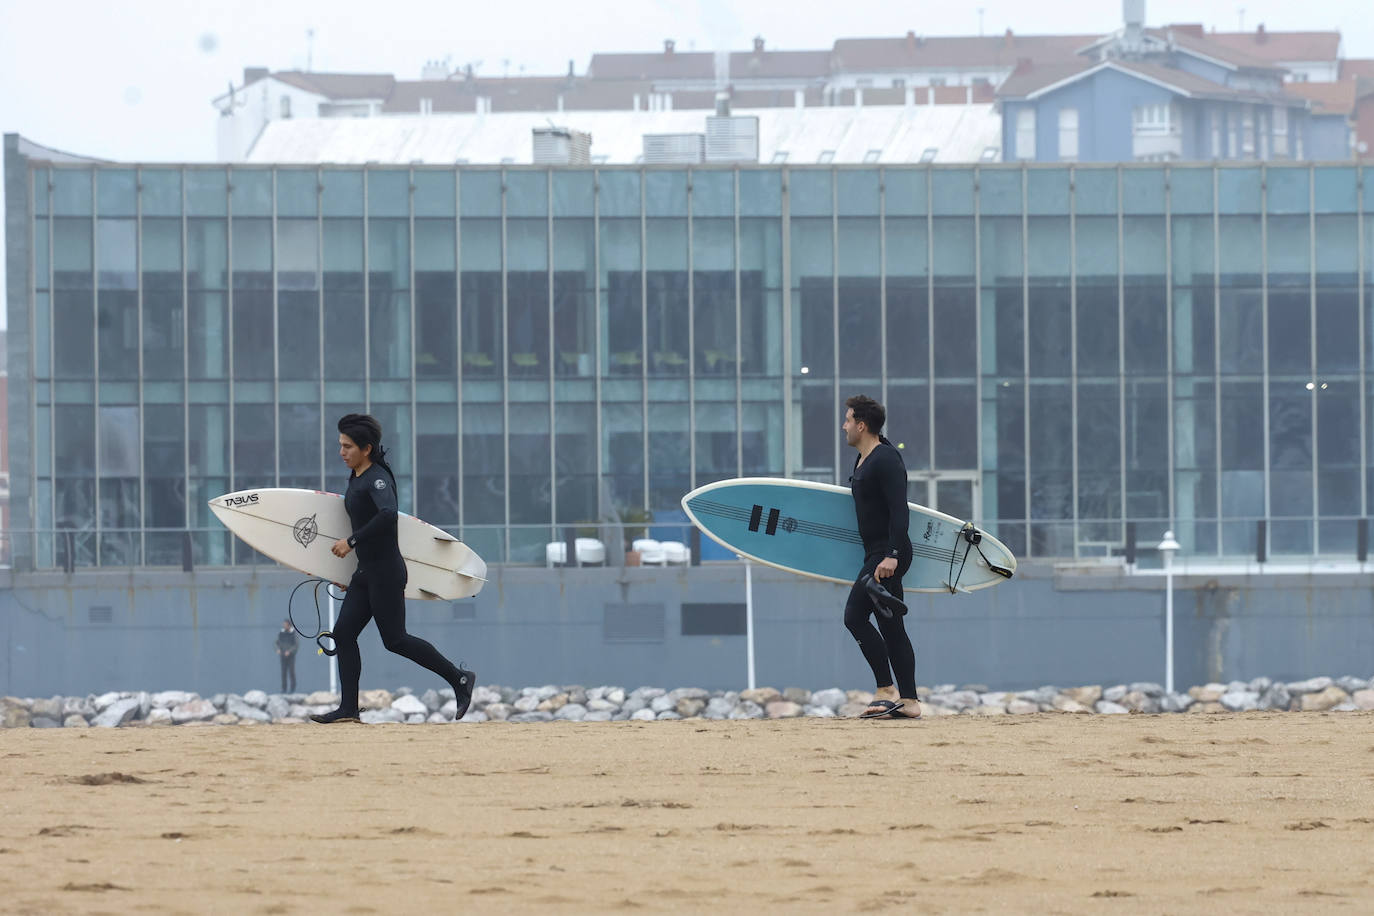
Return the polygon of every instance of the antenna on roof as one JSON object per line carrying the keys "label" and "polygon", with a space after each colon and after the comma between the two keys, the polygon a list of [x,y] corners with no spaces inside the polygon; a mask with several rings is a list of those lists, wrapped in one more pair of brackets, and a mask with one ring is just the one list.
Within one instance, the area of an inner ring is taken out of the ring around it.
{"label": "antenna on roof", "polygon": [[315,33],[313,28],[306,29],[307,45],[307,49],[306,72],[311,72],[313,64],[313,41]]}

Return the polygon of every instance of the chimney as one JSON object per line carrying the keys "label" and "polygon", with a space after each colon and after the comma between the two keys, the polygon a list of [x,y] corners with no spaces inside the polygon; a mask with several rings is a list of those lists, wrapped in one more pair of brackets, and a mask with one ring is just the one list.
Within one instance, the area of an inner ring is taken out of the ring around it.
{"label": "chimney", "polygon": [[1136,51],[1142,46],[1145,15],[1144,0],[1123,0],[1122,6],[1123,12],[1124,27],[1122,44],[1124,49],[1128,51]]}
{"label": "chimney", "polygon": [[1012,28],[1007,28],[1004,37],[1004,46],[1011,47],[1014,45],[1014,36]]}
{"label": "chimney", "polygon": [[760,36],[756,36],[753,41],[753,49],[755,54],[760,54],[764,52],[765,43],[763,37]]}
{"label": "chimney", "polygon": [[664,42],[664,52],[666,56],[670,56],[674,53],[675,43],[673,39],[666,39]]}
{"label": "chimney", "polygon": [[575,78],[575,72],[574,61],[570,59],[568,69],[567,76],[570,81]]}
{"label": "chimney", "polygon": [[244,85],[246,86],[266,77],[269,75],[269,69],[265,67],[245,67],[243,72],[244,80]]}
{"label": "chimney", "polygon": [[1256,35],[1256,42],[1262,44],[1267,41],[1267,34],[1264,23],[1260,23],[1257,28]]}
{"label": "chimney", "polygon": [[909,52],[914,52],[917,45],[917,40],[915,32],[910,29],[906,34],[906,47]]}

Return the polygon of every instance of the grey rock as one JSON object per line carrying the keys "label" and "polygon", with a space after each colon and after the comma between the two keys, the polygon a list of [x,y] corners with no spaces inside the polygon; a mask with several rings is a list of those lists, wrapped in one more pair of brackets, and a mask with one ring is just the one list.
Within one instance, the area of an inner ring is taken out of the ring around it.
{"label": "grey rock", "polygon": [[1183,712],[1193,705],[1195,701],[1192,697],[1185,693],[1171,693],[1158,698],[1161,712],[1176,713]]}
{"label": "grey rock", "polygon": [[236,716],[241,719],[263,722],[270,721],[271,717],[263,710],[255,706],[249,704],[243,699],[232,696],[226,700],[225,710],[228,714]]}
{"label": "grey rock", "polygon": [[210,699],[210,701],[216,708],[223,709],[227,701],[227,695],[223,693],[219,693],[214,695]]}
{"label": "grey rock", "polygon": [[359,718],[365,724],[403,723],[406,719],[405,715],[394,708],[385,709],[367,709],[362,711]]}
{"label": "grey rock", "polygon": [[194,694],[185,691],[169,690],[153,693],[151,697],[153,707],[170,708],[199,698]]}
{"label": "grey rock", "polygon": [[311,707],[297,703],[289,706],[287,718],[307,719],[311,712]]}
{"label": "grey rock", "polygon": [[213,718],[218,711],[212,702],[202,699],[194,699],[178,705],[171,710],[172,718],[175,723],[180,724],[192,721],[204,721]]}
{"label": "grey rock", "polygon": [[1103,690],[1102,700],[1113,703],[1117,703],[1125,696],[1128,691],[1127,685],[1116,685]]}
{"label": "grey rock", "polygon": [[530,695],[518,697],[511,706],[519,714],[529,713],[535,710],[541,701],[537,696]]}
{"label": "grey rock", "polygon": [[[1352,694],[1357,691],[1367,689],[1370,683],[1366,680],[1347,675],[1337,679],[1335,683],[1348,693]],[[37,706],[35,702],[34,711],[37,715]]]}
{"label": "grey rock", "polygon": [[688,687],[670,691],[667,695],[673,699],[675,705],[677,700],[686,699],[690,699],[706,701],[711,697],[711,693],[705,689]]}
{"label": "grey rock", "polygon": [[106,728],[117,727],[133,719],[139,709],[139,701],[137,697],[131,697],[118,700],[112,703],[99,713],[91,723],[93,726]]}
{"label": "grey rock", "polygon": [[588,701],[595,699],[600,699],[604,698],[605,694],[610,688],[606,686],[602,685],[588,688],[587,693],[587,697]]}
{"label": "grey rock", "polygon": [[1292,702],[1292,695],[1285,683],[1273,683],[1262,695],[1257,708],[1264,710],[1271,710],[1286,711],[1290,709]]}
{"label": "grey rock", "polygon": [[63,721],[63,727],[70,728],[88,728],[89,724],[85,717],[74,713],[66,716]]}
{"label": "grey rock", "polygon": [[472,705],[476,707],[484,707],[491,704],[502,702],[502,696],[500,692],[489,687],[483,687],[479,686],[473,690],[472,699]]}
{"label": "grey rock", "polygon": [[1142,713],[1156,713],[1160,711],[1160,698],[1153,697],[1139,691],[1129,691],[1118,702],[1129,710]]}
{"label": "grey rock", "polygon": [[554,685],[546,685],[534,689],[534,695],[541,701],[552,698],[563,692],[560,688]]}
{"label": "grey rock", "polygon": [[243,695],[243,701],[247,704],[261,709],[266,707],[268,700],[268,694],[264,691],[255,689],[247,692]]}
{"label": "grey rock", "polygon": [[765,715],[764,709],[757,704],[746,700],[742,700],[729,715],[729,719],[754,719],[763,718]]}
{"label": "grey rock", "polygon": [[415,715],[428,715],[430,711],[426,704],[419,698],[412,695],[402,695],[393,700],[391,707],[403,716],[407,717]]}
{"label": "grey rock", "polygon": [[990,688],[986,685],[982,684],[968,684],[960,687],[959,691],[967,691],[981,694],[990,692]]}
{"label": "grey rock", "polygon": [[606,712],[610,713],[620,709],[618,705],[602,697],[589,698],[585,705],[588,712]]}
{"label": "grey rock", "polygon": [[173,725],[172,717],[170,709],[163,707],[155,707],[150,710],[148,715],[144,721],[147,725],[154,726],[164,725],[169,726]]}
{"label": "grey rock", "polygon": [[1260,694],[1256,692],[1247,690],[1234,690],[1223,694],[1220,701],[1225,708],[1232,711],[1247,711],[1259,709]]}
{"label": "grey rock", "polygon": [[498,687],[501,697],[500,702],[507,705],[511,705],[520,694],[514,688],[502,686]]}
{"label": "grey rock", "polygon": [[612,712],[604,710],[598,711],[595,710],[587,712],[583,719],[586,722],[604,722],[612,720]]}
{"label": "grey rock", "polygon": [[[1360,707],[1354,703],[1349,701],[1347,701],[1332,707],[1330,711],[1337,712],[1358,711]],[[37,719],[34,724],[37,728]]]}
{"label": "grey rock", "polygon": [[[455,718],[457,710],[457,704],[456,699],[444,702],[440,708],[431,714],[431,718],[434,716],[439,716],[445,721],[451,721]],[[475,705],[469,705],[469,711],[470,713],[476,710]]]}
{"label": "grey rock", "polygon": [[612,703],[623,706],[626,699],[626,693],[624,689],[620,687],[611,687],[602,697]]}
{"label": "grey rock", "polygon": [[290,713],[291,706],[285,698],[279,695],[273,695],[268,700],[264,709],[273,720],[287,717]]}
{"label": "grey rock", "polygon": [[625,712],[629,715],[644,709],[648,708],[648,702],[642,698],[632,695],[621,705],[621,710]]}
{"label": "grey rock", "polygon": [[[445,716],[441,711],[436,711],[429,714],[425,721],[430,724],[445,724],[452,721],[452,716]],[[476,715],[480,715],[480,713],[473,713]]]}
{"label": "grey rock", "polygon": [[553,720],[553,716],[550,712],[536,710],[535,711],[523,712],[510,716],[507,721],[512,722],[526,723],[537,722],[548,722]]}
{"label": "grey rock", "polygon": [[667,692],[661,688],[641,686],[635,689],[631,694],[632,697],[637,697],[647,703],[653,699],[664,695]]}
{"label": "grey rock", "polygon": [[1163,686],[1155,682],[1134,682],[1129,685],[1129,691],[1134,692],[1140,692],[1150,697],[1157,698],[1164,696],[1165,691]]}
{"label": "grey rock", "polygon": [[930,689],[932,694],[945,694],[953,692],[956,688],[956,685],[952,684],[940,684],[938,685],[932,685]]}
{"label": "grey rock", "polygon": [[782,696],[784,700],[804,706],[811,702],[811,691],[802,688],[792,687],[783,689]]}
{"label": "grey rock", "polygon": [[116,691],[112,691],[100,695],[94,698],[94,704],[97,712],[102,712],[114,703],[125,696],[121,693]]}
{"label": "grey rock", "polygon": [[585,706],[588,700],[588,695],[586,690],[580,686],[574,686],[567,690],[569,704]]}
{"label": "grey rock", "polygon": [[791,701],[779,699],[768,703],[765,707],[767,717],[771,719],[790,718],[802,716],[803,709],[801,705]]}
{"label": "grey rock", "polygon": [[660,721],[671,720],[679,720],[684,718],[674,710],[670,709],[659,713],[655,718]]}
{"label": "grey rock", "polygon": [[64,698],[62,706],[62,712],[64,719],[73,715],[78,715],[88,719],[96,715],[97,711],[93,695],[81,698],[75,697]]}
{"label": "grey rock", "polygon": [[1095,705],[1096,712],[1105,715],[1114,715],[1129,714],[1130,711],[1125,707],[1113,702],[1105,700],[1099,700]]}
{"label": "grey rock", "polygon": [[627,712],[624,708],[622,708],[611,715],[611,721],[629,721],[634,713]]}
{"label": "grey rock", "polygon": [[1012,695],[1005,692],[996,691],[992,692],[986,692],[979,695],[979,707],[987,707],[1004,708],[1009,700],[1012,699]]}
{"label": "grey rock", "polygon": [[417,713],[409,715],[405,718],[405,724],[422,724],[426,723],[430,715],[427,713]]}
{"label": "grey rock", "polygon": [[582,704],[570,702],[563,706],[554,714],[554,718],[558,720],[571,721],[584,721],[588,712],[587,707]]}
{"label": "grey rock", "polygon": [[1027,691],[1023,691],[1017,694],[1017,698],[1026,701],[1035,703],[1041,706],[1051,704],[1059,692],[1058,688],[1054,686],[1042,686],[1042,687]]}
{"label": "grey rock", "polygon": [[413,695],[414,691],[413,689],[407,686],[402,686],[393,691],[393,699],[398,696]]}
{"label": "grey rock", "polygon": [[45,718],[59,722],[63,715],[63,697],[55,696],[49,699],[33,699],[29,707],[31,716],[35,718]]}
{"label": "grey rock", "polygon": [[503,721],[508,720],[514,710],[511,705],[504,703],[493,703],[484,707],[484,711],[491,721]]}
{"label": "grey rock", "polygon": [[648,708],[642,708],[630,714],[630,719],[636,721],[652,721],[658,716],[655,712]]}
{"label": "grey rock", "polygon": [[1234,680],[1226,684],[1226,692],[1236,692],[1247,691],[1250,689],[1248,683],[1244,681]]}
{"label": "grey rock", "polygon": [[1021,699],[1012,699],[1008,704],[1006,710],[1008,714],[1019,715],[1032,714],[1040,711],[1039,704],[1029,701]]}
{"label": "grey rock", "polygon": [[704,718],[713,719],[723,719],[728,718],[735,707],[735,704],[725,697],[715,697],[710,700],[701,714]]}
{"label": "grey rock", "polygon": [[831,688],[817,691],[811,695],[810,702],[812,706],[827,707],[835,711],[841,706],[848,702],[847,695],[844,691],[837,688]]}
{"label": "grey rock", "polygon": [[822,718],[832,718],[836,717],[836,711],[827,706],[819,705],[808,705],[803,708],[803,716]]}
{"label": "grey rock", "polygon": [[1252,679],[1246,687],[1250,690],[1262,694],[1270,688],[1273,684],[1273,679],[1262,676]]}
{"label": "grey rock", "polygon": [[707,701],[703,699],[697,698],[684,697],[679,699],[675,707],[675,711],[684,718],[688,718],[697,716],[707,707]]}
{"label": "grey rock", "polygon": [[1332,686],[1334,682],[1331,678],[1322,676],[1300,681],[1291,682],[1286,685],[1290,694],[1297,695],[1320,692]]}
{"label": "grey rock", "polygon": [[44,716],[31,718],[30,726],[34,728],[58,728],[62,727],[62,723],[52,718]]}
{"label": "grey rock", "polygon": [[[468,712],[459,721],[463,723],[479,723],[489,721],[489,719],[485,712],[469,708]],[[447,722],[452,721],[452,716],[441,713],[432,714],[430,721]]]}
{"label": "grey rock", "polygon": [[981,704],[977,693],[970,691],[956,691],[942,694],[935,694],[931,696],[929,702],[933,705],[941,706],[946,708],[958,710],[976,707]]}
{"label": "grey rock", "polygon": [[673,709],[676,705],[676,700],[672,697],[665,694],[654,698],[649,704],[649,708],[657,714]]}
{"label": "grey rock", "polygon": [[425,691],[420,697],[420,701],[429,712],[437,712],[444,704],[444,698],[442,698],[437,690],[431,689]]}

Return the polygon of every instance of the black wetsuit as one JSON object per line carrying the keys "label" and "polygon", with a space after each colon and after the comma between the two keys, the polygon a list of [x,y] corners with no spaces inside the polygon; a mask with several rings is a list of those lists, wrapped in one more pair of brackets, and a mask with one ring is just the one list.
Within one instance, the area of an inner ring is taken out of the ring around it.
{"label": "black wetsuit", "polygon": [[900,697],[916,697],[914,650],[900,614],[877,618],[877,630],[868,619],[874,610],[871,599],[858,580],[866,574],[871,574],[884,559],[895,558],[898,564],[895,574],[881,580],[884,587],[897,598],[903,598],[902,578],[912,562],[912,547],[908,536],[907,473],[900,452],[884,438],[860,464],[858,457],[850,481],[855,503],[858,528],[865,549],[865,560],[849,595],[845,608],[845,624],[858,643],[874,674],[876,687],[892,686],[894,674]]}
{"label": "black wetsuit", "polygon": [[375,461],[364,473],[350,476],[344,502],[353,530],[349,543],[357,551],[358,567],[349,584],[332,633],[336,645],[342,695],[339,713],[357,715],[361,661],[357,637],[370,619],[375,619],[384,647],[443,677],[456,692],[460,709],[466,710],[465,700],[472,693],[471,673],[455,667],[430,643],[406,632],[404,591],[407,583],[407,571],[397,540],[397,498],[394,477]]}

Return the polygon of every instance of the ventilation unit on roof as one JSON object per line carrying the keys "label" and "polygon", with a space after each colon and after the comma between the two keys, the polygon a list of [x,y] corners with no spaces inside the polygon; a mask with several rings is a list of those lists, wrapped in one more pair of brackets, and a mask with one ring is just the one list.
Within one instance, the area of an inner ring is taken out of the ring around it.
{"label": "ventilation unit on roof", "polygon": [[705,135],[697,133],[679,133],[677,134],[644,134],[643,139],[643,153],[640,161],[646,164],[693,164],[705,161],[706,140]]}
{"label": "ventilation unit on roof", "polygon": [[552,127],[537,127],[533,129],[533,163],[538,164],[565,164],[580,165],[589,164],[591,160],[590,149],[593,137],[588,133],[567,128]]}
{"label": "ventilation unit on roof", "polygon": [[713,162],[759,162],[759,122],[756,116],[728,116],[709,116],[706,120],[705,148],[706,160]]}

